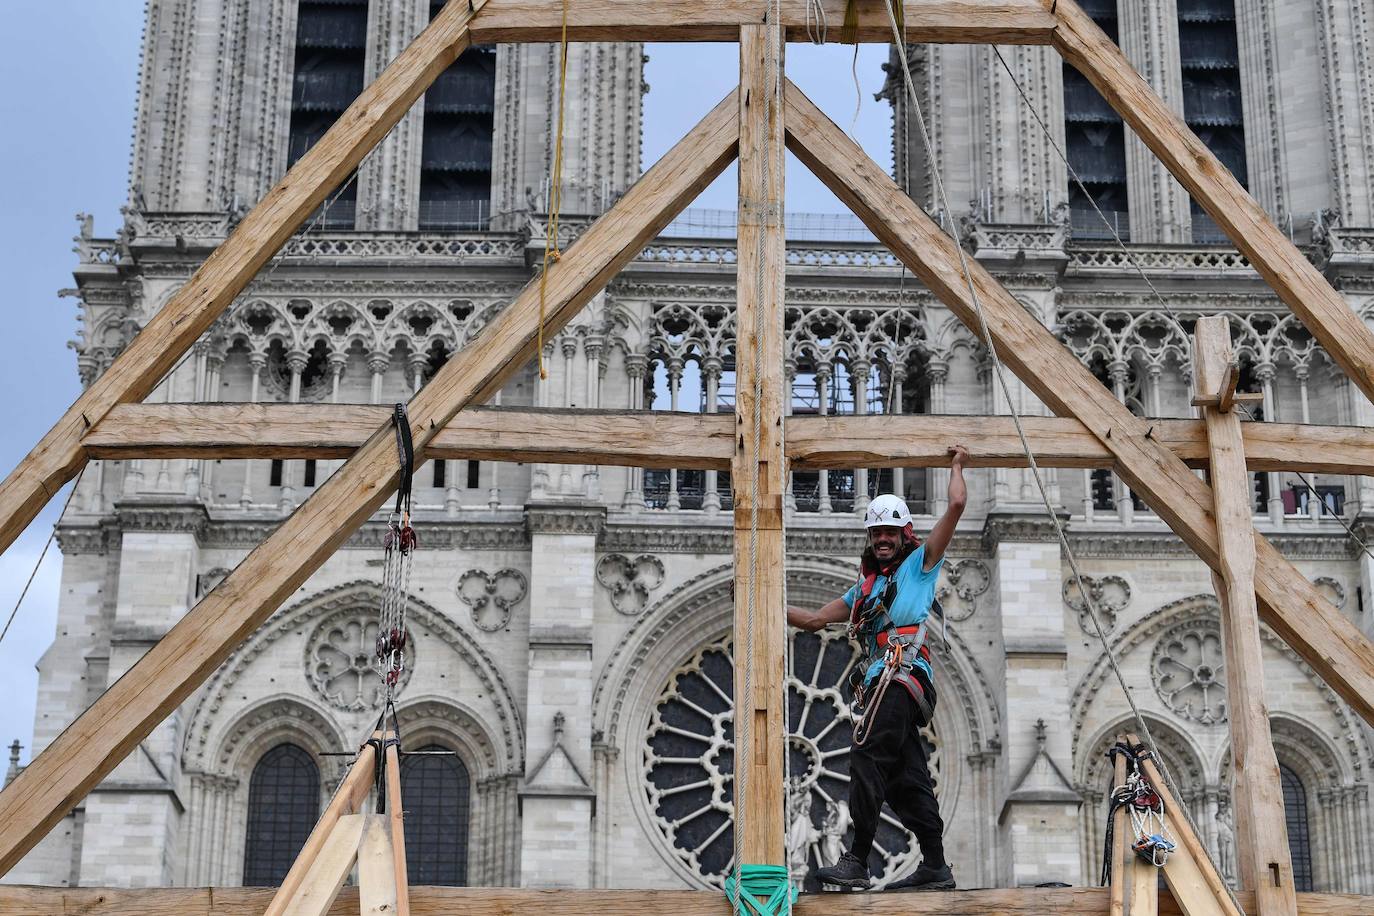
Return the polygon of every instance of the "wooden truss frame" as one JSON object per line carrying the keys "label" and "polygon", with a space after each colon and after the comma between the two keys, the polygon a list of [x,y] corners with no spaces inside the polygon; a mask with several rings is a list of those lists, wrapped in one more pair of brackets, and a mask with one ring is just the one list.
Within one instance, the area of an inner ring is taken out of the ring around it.
{"label": "wooden truss frame", "polygon": [[[740,800],[747,863],[782,861],[782,497],[787,468],[943,465],[946,444],[956,437],[970,446],[975,466],[1024,467],[1024,456],[1006,417],[828,417],[783,421],[781,326],[784,255],[781,209],[784,142],[966,325],[980,327],[955,243],[793,85],[774,85],[785,40],[805,40],[808,0],[778,0],[781,22],[770,22],[771,0],[576,0],[567,11],[570,40],[740,41],[742,86],[723,100],[574,243],[548,273],[544,335],[554,334],[731,162],[740,159],[738,391],[735,416],[499,411],[478,408],[535,355],[539,286],[532,282],[408,404],[416,456],[732,469],[735,498],[737,629],[753,640],[754,654],[740,657],[737,704],[763,739],[748,748],[749,785]],[[472,43],[556,41],[563,11],[559,0],[452,0],[250,213],[0,486],[0,550],[10,544],[48,501],[92,457],[347,457],[347,462],[0,793],[0,875],[10,869],[344,542],[398,484],[388,412],[374,407],[139,404],[275,253],[443,71]],[[1026,420],[1033,448],[1047,467],[1112,467],[1217,574],[1227,618],[1228,671],[1259,685],[1256,612],[1367,721],[1374,722],[1374,646],[1263,537],[1234,515],[1224,497],[1244,467],[1368,474],[1374,467],[1374,432],[1363,429],[1241,424],[1215,406],[1199,421],[1135,418],[975,260],[970,276],[989,330],[1006,363],[1058,417]],[[1365,395],[1374,401],[1374,335],[1073,0],[906,0],[907,42],[1049,44],[1087,77],[1212,217]],[[1103,889],[988,891],[964,904],[826,897],[825,912],[1037,912],[1110,906]],[[448,899],[470,912],[503,912],[517,901],[555,903],[566,913],[639,908],[642,893],[482,890],[416,894],[415,912],[435,912]],[[1291,870],[1286,894],[1259,893],[1260,912],[1356,912],[1366,899],[1291,894]],[[892,36],[881,0],[858,0],[858,41],[887,43]],[[686,912],[720,912],[718,895],[661,891],[662,905]],[[1227,911],[1214,887],[1177,902],[1189,913]],[[206,912],[242,912],[258,892],[245,889],[236,899],[220,890]],[[1275,815],[1273,798],[1259,788],[1237,816]],[[1261,692],[1244,749],[1268,742]],[[1242,860],[1278,856],[1242,826]],[[751,581],[741,544],[755,532],[759,577]],[[821,0],[832,23],[842,21],[846,0]],[[42,890],[0,891],[0,902],[29,900]],[[1215,491],[1189,469],[1211,467]],[[1254,889],[1259,859],[1244,880]],[[751,593],[759,614],[744,614]]]}

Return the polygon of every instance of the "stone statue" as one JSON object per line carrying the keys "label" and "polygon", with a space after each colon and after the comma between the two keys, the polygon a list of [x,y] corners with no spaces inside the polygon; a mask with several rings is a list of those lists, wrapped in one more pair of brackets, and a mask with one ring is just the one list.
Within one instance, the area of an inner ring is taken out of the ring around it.
{"label": "stone statue", "polygon": [[1218,807],[1216,826],[1216,848],[1218,864],[1224,879],[1230,884],[1234,885],[1236,880],[1235,847],[1233,822],[1233,817],[1228,806],[1223,805]]}
{"label": "stone statue", "polygon": [[810,811],[810,795],[807,787],[794,784],[789,789],[789,807],[792,813],[786,838],[789,879],[794,889],[800,892],[808,872],[808,861],[811,848],[822,836],[812,822]]}
{"label": "stone statue", "polygon": [[851,819],[847,802],[843,800],[828,802],[822,830],[818,857],[824,866],[832,866],[837,862],[844,850],[844,837],[851,824]]}

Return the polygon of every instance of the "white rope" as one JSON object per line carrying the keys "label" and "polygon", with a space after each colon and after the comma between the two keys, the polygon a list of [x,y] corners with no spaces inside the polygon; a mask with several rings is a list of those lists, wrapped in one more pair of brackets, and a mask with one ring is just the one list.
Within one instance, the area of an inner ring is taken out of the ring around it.
{"label": "white rope", "polygon": [[[995,373],[1014,421],[1027,461],[1048,516],[1053,525],[1108,662],[1125,696],[1143,739],[1157,763],[1165,784],[1173,789],[1176,801],[1180,793],[1164,758],[1160,755],[1147,723],[1136,704],[1105,634],[1095,602],[1084,580],[1061,522],[1055,512],[1013,399],[973,281],[965,251],[956,239],[956,247],[972,303],[978,315],[982,335],[994,365]],[[904,53],[901,57],[905,86],[912,102],[931,170],[938,201],[945,215],[952,218],[939,168],[934,158],[933,147]],[[1089,200],[1160,301],[1173,316],[1167,305],[1096,204],[1088,194]],[[1197,826],[1186,806],[1181,803],[1177,806],[1194,833],[1198,834]],[[901,42],[890,0],[885,0],[895,39]],[[1047,133],[1047,129],[1031,104],[1036,120]],[[1234,893],[1227,885],[1228,894],[1239,911]],[[1215,870],[1216,864],[1208,850],[1203,849]],[[993,47],[1004,67],[1010,71],[999,51]],[[1022,89],[1021,97],[1029,106],[1029,100]],[[1013,81],[1020,91],[1020,85],[1012,73]]]}
{"label": "white rope", "polygon": [[[1105,634],[1095,600],[1087,587],[1063,526],[1054,508],[1024,428],[974,283],[965,250],[956,240],[955,245],[971,301],[978,316],[981,335],[991,358],[995,374],[1014,422],[1027,462],[1043,504],[1072,572],[1076,584],[1088,610],[1104,654],[1127,701],[1142,738],[1158,763],[1167,785],[1176,786],[1158,749],[1148,726],[1136,703]],[[953,226],[952,216],[938,164],[935,160],[933,146],[904,53],[899,55],[902,65],[905,87],[912,104],[928,159],[938,204]],[[895,40],[899,48],[903,47],[891,0],[884,0]],[[1185,806],[1179,805],[1191,825],[1192,819]]]}

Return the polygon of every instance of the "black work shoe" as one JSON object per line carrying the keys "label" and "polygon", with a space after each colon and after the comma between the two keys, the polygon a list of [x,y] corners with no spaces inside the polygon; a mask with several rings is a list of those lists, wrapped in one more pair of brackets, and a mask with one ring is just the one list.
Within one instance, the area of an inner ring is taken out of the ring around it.
{"label": "black work shoe", "polygon": [[814,874],[817,879],[823,883],[851,888],[868,888],[870,884],[869,872],[865,864],[850,852],[844,852],[835,865],[817,869]]}
{"label": "black work shoe", "polygon": [[917,890],[921,891],[942,890],[952,890],[957,886],[951,869],[947,863],[937,868],[922,863],[912,875],[888,886],[886,890]]}

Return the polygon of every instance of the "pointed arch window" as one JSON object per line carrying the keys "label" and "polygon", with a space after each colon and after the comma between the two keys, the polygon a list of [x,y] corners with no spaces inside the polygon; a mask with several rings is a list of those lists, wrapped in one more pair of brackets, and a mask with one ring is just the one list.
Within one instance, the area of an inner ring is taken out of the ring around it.
{"label": "pointed arch window", "polygon": [[[1094,201],[1123,240],[1130,239],[1124,125],[1121,118],[1083,75],[1065,61],[1063,69],[1066,153],[1073,170],[1083,182],[1091,201],[1070,177],[1069,200],[1073,237],[1087,239],[1110,239],[1111,233],[1093,208]],[[1118,40],[1118,14],[1115,0],[1086,0],[1080,5],[1114,42]]]}
{"label": "pointed arch window", "polygon": [[[1178,0],[1178,20],[1185,122],[1245,188],[1248,179],[1245,146],[1245,135],[1234,0]],[[1194,242],[1225,242],[1228,238],[1194,200],[1191,205]]]}
{"label": "pointed arch window", "polygon": [[320,799],[320,776],[318,768],[308,752],[294,744],[284,743],[269,749],[255,765],[250,780],[243,880],[244,886],[276,886],[282,882],[318,819]]}
{"label": "pointed arch window", "polygon": [[1284,803],[1287,833],[1294,876],[1294,887],[1298,892],[1313,891],[1313,873],[1310,840],[1310,832],[1305,788],[1295,771],[1281,763],[1279,767]]}
{"label": "pointed arch window", "polygon": [[[301,0],[298,7],[287,165],[288,169],[316,143],[364,88],[368,14],[368,0]],[[356,203],[356,182],[350,182],[331,202],[320,223],[326,228],[351,229],[355,226]]]}
{"label": "pointed arch window", "polygon": [[[423,754],[403,757],[401,765],[402,796],[405,812],[405,838],[408,880],[415,885],[466,886],[470,804],[470,779],[467,769],[459,757],[451,753]],[[445,752],[451,749],[437,745],[430,745],[420,749],[425,752]]]}
{"label": "pointed arch window", "polygon": [[[425,94],[421,167],[419,225],[420,229],[481,230],[488,228],[493,141],[496,52],[495,46],[471,46],[439,76]],[[442,9],[443,0],[431,0],[430,19]]]}

